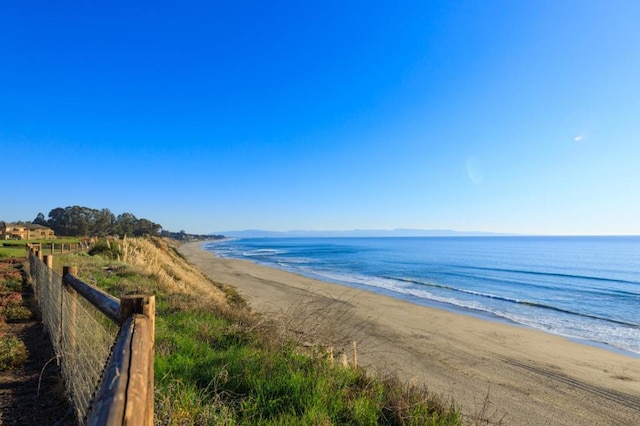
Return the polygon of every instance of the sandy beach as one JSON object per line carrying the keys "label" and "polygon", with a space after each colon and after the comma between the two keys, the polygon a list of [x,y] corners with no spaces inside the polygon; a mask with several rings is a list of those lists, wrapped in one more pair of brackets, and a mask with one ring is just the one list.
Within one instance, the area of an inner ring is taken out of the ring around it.
{"label": "sandy beach", "polygon": [[201,249],[202,242],[182,244],[180,252],[214,281],[234,286],[255,311],[277,320],[304,341],[335,345],[336,351],[343,350],[351,357],[352,342],[357,341],[358,364],[374,371],[397,373],[401,379],[427,384],[431,391],[455,400],[465,414],[472,415],[480,411],[487,395],[490,403],[488,413],[496,420],[503,418],[503,424],[525,425],[640,425],[640,358],[628,356],[531,329],[418,305],[378,294],[324,282],[239,260],[217,258],[211,253]]}

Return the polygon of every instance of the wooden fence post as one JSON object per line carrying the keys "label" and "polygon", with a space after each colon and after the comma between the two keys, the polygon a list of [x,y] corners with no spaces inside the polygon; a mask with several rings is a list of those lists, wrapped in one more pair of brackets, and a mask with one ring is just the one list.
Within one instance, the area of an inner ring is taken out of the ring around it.
{"label": "wooden fence post", "polygon": [[344,367],[348,367],[348,359],[346,354],[344,353],[340,353],[338,357],[338,361],[340,365]]}
{"label": "wooden fence post", "polygon": [[353,368],[356,369],[357,369],[358,360],[357,359],[357,346],[356,341],[353,341]]}
{"label": "wooden fence post", "polygon": [[68,347],[64,350],[68,355],[70,365],[73,365],[76,351],[76,337],[77,315],[77,305],[78,301],[77,296],[77,292],[70,286],[65,283],[64,276],[70,274],[77,276],[78,272],[78,266],[63,266],[63,277],[62,281],[63,287],[62,297],[64,298],[65,290],[68,296],[69,306],[68,312],[67,325],[63,327],[63,315],[64,309],[61,310],[61,330],[67,329],[68,331],[67,341]]}
{"label": "wooden fence post", "polygon": [[[151,343],[148,347],[148,353],[141,355],[147,358],[148,371],[146,387],[147,386],[146,414],[147,426],[153,426],[154,400],[154,357],[155,335],[155,295],[131,295],[129,296],[123,296],[120,300],[120,318],[122,324],[128,318],[136,314],[141,314],[147,317],[150,323],[150,335]],[[126,418],[128,413],[125,413]]]}
{"label": "wooden fence post", "polygon": [[49,255],[44,255],[44,262],[47,266],[49,269],[53,269],[53,255],[51,254]]}

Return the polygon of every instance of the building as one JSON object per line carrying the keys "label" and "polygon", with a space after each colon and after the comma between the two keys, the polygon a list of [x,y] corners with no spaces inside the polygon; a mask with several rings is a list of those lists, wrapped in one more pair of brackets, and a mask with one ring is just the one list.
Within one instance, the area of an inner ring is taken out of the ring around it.
{"label": "building", "polygon": [[54,231],[47,227],[35,224],[22,224],[8,223],[0,220],[0,240],[6,240],[13,239],[22,240],[45,239],[51,239],[55,238]]}

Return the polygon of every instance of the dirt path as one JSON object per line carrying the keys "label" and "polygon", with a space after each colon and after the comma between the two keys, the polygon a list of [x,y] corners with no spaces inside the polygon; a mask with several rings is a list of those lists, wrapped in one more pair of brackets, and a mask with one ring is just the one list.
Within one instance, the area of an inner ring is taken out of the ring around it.
{"label": "dirt path", "polygon": [[[34,307],[33,294],[29,291],[30,287],[22,285],[24,291],[22,296],[26,306],[30,306],[35,318],[25,322],[4,324],[3,332],[6,336],[19,338],[25,345],[28,352],[28,358],[24,365],[20,367],[0,372],[0,425],[58,425],[63,426],[76,424],[75,415],[70,409],[66,396],[62,378],[48,337],[45,333],[41,322],[37,317]],[[26,282],[26,276],[23,271],[23,282]]]}
{"label": "dirt path", "polygon": [[0,424],[5,425],[76,425],[75,420],[64,395],[64,389],[58,368],[48,338],[44,333],[40,321],[31,321],[26,323],[10,324],[7,334],[20,338],[25,344],[29,353],[29,358],[23,367],[8,371],[0,372],[0,409],[1,415]]}

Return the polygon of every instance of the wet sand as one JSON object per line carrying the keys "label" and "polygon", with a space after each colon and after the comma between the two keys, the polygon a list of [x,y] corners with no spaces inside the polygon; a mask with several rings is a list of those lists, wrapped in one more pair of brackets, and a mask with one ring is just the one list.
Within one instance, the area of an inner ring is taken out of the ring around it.
{"label": "wet sand", "polygon": [[234,286],[254,310],[276,320],[302,339],[333,346],[351,356],[353,340],[357,342],[358,363],[373,371],[397,373],[400,378],[426,384],[431,391],[453,399],[466,415],[480,413],[487,394],[489,402],[487,414],[510,425],[640,425],[640,359],[572,341],[536,330],[418,305],[390,297],[316,280],[242,260],[223,259],[201,249],[202,242],[182,244],[179,250],[188,260],[215,281]]}

